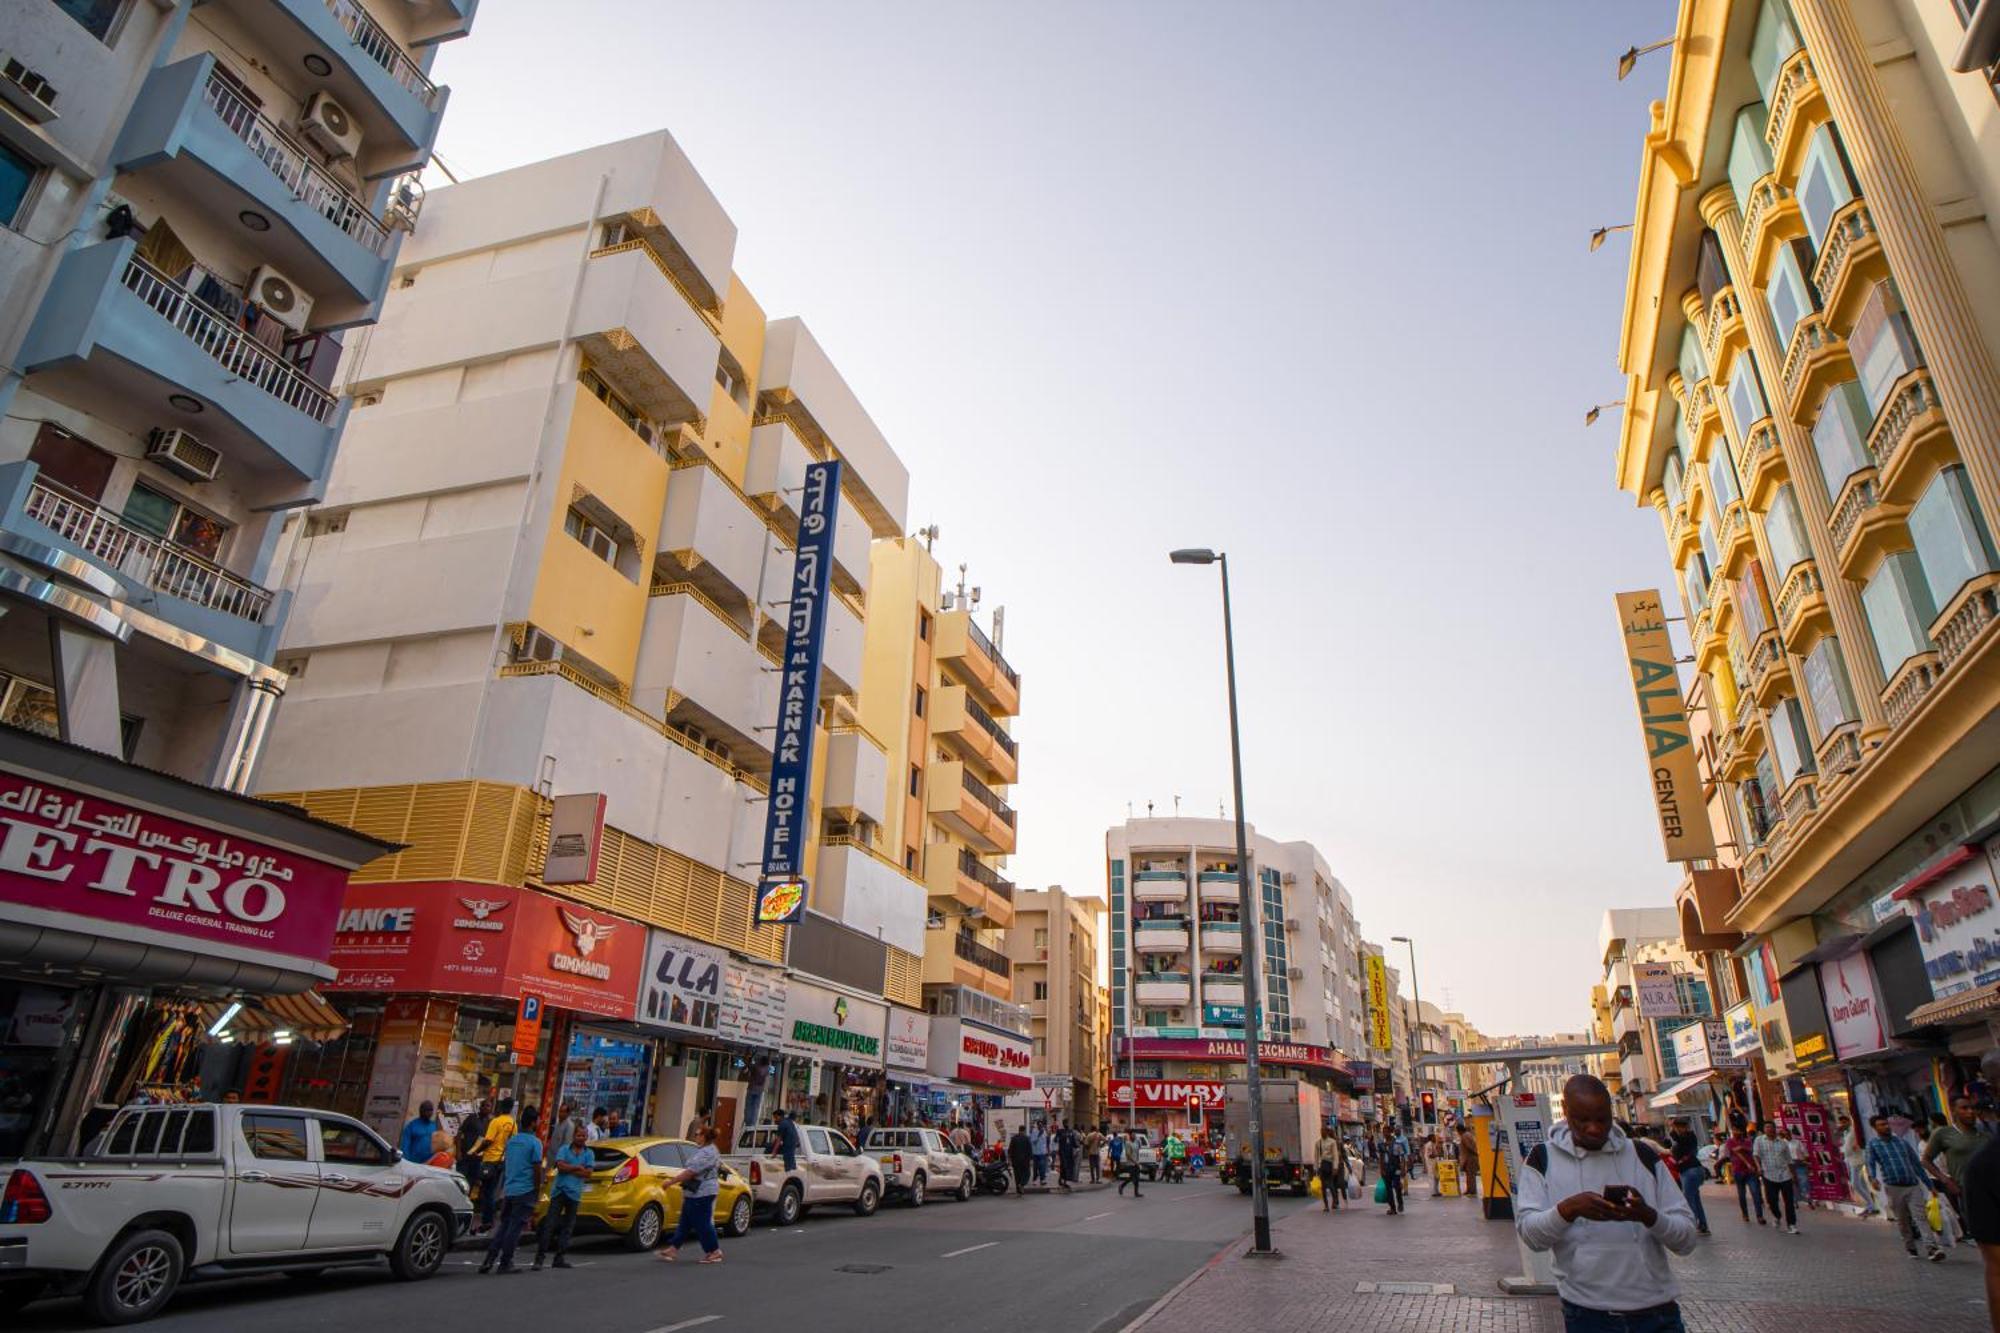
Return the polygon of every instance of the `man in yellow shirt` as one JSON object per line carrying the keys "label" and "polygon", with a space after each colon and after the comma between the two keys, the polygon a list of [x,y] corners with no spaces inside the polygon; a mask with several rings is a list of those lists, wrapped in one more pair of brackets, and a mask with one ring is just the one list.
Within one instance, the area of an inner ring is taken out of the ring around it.
{"label": "man in yellow shirt", "polygon": [[479,1192],[479,1225],[477,1235],[491,1231],[499,1202],[501,1173],[506,1142],[516,1132],[517,1126],[513,1113],[514,1103],[512,1098],[502,1098],[473,1150],[480,1163]]}

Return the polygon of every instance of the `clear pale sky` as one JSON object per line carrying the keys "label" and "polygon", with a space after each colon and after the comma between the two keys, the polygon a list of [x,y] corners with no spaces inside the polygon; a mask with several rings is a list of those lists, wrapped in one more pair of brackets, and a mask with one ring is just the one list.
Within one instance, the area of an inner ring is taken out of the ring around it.
{"label": "clear pale sky", "polygon": [[1265,834],[1314,842],[1350,889],[1369,937],[1415,936],[1424,998],[1460,1007],[1489,1034],[1584,1028],[1603,909],[1668,903],[1677,875],[1663,860],[1611,595],[1668,578],[1658,520],[1614,487],[1615,412],[1586,431],[1584,409],[1624,393],[1614,360],[1628,251],[1624,235],[1587,254],[1591,228],[1630,219],[1649,101],[1664,94],[1665,52],[1615,82],[1616,54],[1672,33],[1671,0],[1472,0],[1383,3],[1066,3],[486,0],[470,39],[446,46],[435,72],[453,91],[438,151],[462,178],[667,127],[739,225],[736,268],[771,315],[802,315],[912,470],[911,527],[940,524],[938,555],[1006,608],[1005,653],[1024,674],[1018,882],[1104,893],[1104,829],[1133,810],[1215,815],[1230,786],[1216,573],[1167,564],[1170,547],[1205,544],[1232,556],[1249,818]]}

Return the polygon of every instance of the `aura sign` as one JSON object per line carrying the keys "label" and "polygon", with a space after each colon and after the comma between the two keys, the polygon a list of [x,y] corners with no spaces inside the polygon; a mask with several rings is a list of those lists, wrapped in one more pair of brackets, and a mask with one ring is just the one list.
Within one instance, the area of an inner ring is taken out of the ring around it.
{"label": "aura sign", "polygon": [[769,784],[763,861],[752,925],[796,924],[803,916],[808,891],[804,876],[804,850],[808,835],[810,783],[817,720],[835,524],[838,511],[841,462],[834,460],[807,466],[800,506],[774,742],[774,760]]}

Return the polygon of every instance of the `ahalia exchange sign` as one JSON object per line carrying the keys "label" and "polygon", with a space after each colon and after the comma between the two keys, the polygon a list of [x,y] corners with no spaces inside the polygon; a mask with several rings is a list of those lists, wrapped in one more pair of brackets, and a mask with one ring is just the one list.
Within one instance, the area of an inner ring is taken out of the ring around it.
{"label": "ahalia exchange sign", "polygon": [[802,919],[808,889],[803,877],[807,819],[835,526],[842,463],[835,460],[807,466],[801,500],[774,740],[774,760],[769,786],[763,864],[752,925],[794,924]]}

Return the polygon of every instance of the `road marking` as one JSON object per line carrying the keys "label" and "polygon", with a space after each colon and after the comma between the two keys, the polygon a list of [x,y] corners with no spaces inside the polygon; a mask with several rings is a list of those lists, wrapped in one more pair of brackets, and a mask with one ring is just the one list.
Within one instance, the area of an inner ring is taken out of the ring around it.
{"label": "road marking", "polygon": [[678,1330],[682,1330],[691,1328],[720,1320],[723,1316],[711,1314],[689,1319],[648,1331],[648,1333],[674,1333]]}
{"label": "road marking", "polygon": [[[984,1243],[948,1252],[940,1256],[946,1258],[957,1257],[995,1246],[1000,1242],[987,1242]],[[655,1330],[654,1333],[664,1333],[664,1330]]]}
{"label": "road marking", "polygon": [[1112,1216],[1115,1215],[1115,1210],[1091,1215],[1080,1220],[1086,1222]]}

